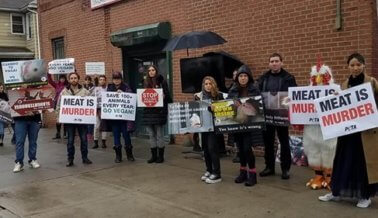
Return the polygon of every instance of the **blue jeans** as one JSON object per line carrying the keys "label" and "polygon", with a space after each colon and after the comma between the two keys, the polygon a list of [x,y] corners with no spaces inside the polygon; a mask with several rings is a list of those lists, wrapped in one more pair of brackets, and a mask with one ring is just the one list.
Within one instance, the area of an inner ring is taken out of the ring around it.
{"label": "blue jeans", "polygon": [[132,148],[131,140],[129,132],[127,130],[127,121],[113,120],[115,121],[111,121],[111,126],[113,134],[114,140],[114,146],[115,148],[119,148],[122,147],[121,140],[121,132],[125,141],[125,148],[130,149]]}
{"label": "blue jeans", "polygon": [[80,139],[81,142],[80,147],[82,158],[82,160],[87,159],[88,153],[88,143],[86,135],[87,135],[87,125],[85,124],[65,124],[67,131],[68,137],[67,150],[68,156],[68,160],[74,160],[75,152],[74,140],[75,138],[75,131],[77,128]]}
{"label": "blue jeans", "polygon": [[16,146],[16,163],[19,162],[17,163],[23,164],[24,154],[24,147],[26,136],[27,135],[28,135],[29,147],[28,155],[29,157],[29,161],[36,160],[37,144],[37,140],[40,127],[39,123],[34,121],[26,121],[16,120],[15,123]]}
{"label": "blue jeans", "polygon": [[5,125],[1,120],[0,122],[0,135],[4,135],[4,125]]}

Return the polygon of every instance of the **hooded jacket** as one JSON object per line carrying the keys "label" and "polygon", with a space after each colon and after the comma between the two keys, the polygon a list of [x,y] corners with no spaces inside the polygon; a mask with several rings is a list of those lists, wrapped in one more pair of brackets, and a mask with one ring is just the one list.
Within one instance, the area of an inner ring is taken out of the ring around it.
{"label": "hooded jacket", "polygon": [[249,78],[247,86],[248,95],[251,96],[253,96],[260,95],[260,91],[254,86],[254,80],[252,76],[252,73],[250,69],[247,65],[243,65],[238,69],[238,73],[236,75],[236,80],[234,84],[230,89],[228,95],[227,99],[238,98],[240,97],[239,91],[240,89],[240,85],[238,79],[239,75],[243,73],[247,74],[248,78]]}

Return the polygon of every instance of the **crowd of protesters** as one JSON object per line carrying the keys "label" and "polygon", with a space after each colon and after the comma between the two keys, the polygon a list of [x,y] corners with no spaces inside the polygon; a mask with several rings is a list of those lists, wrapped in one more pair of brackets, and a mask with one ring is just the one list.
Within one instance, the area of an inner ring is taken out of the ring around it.
{"label": "crowd of protesters", "polygon": [[[132,140],[129,134],[136,129],[134,121],[116,120],[105,120],[101,118],[101,92],[134,92],[127,83],[125,83],[120,72],[112,72],[112,83],[108,84],[105,76],[96,77],[94,85],[90,76],[86,76],[84,85],[80,84],[80,75],[74,71],[66,76],[61,74],[57,83],[48,75],[49,84],[55,88],[54,108],[59,113],[61,96],[97,96],[97,119],[95,125],[79,124],[64,124],[64,137],[67,137],[67,167],[74,166],[75,150],[74,141],[77,134],[80,139],[81,160],[83,164],[93,164],[88,157],[88,141],[93,136],[94,142],[93,149],[98,149],[100,139],[102,148],[106,148],[108,132],[112,132],[116,163],[122,162],[122,144],[124,145],[127,161],[134,161]],[[359,198],[358,207],[367,208],[371,202],[370,198],[376,195],[378,184],[369,184],[367,168],[364,155],[365,143],[376,143],[378,139],[378,131],[364,131],[337,138],[337,147],[332,176],[331,193],[319,197],[319,201],[337,201],[344,197]],[[257,138],[262,138],[265,146],[265,169],[259,173],[260,177],[271,176],[275,174],[275,139],[277,134],[280,146],[281,179],[286,180],[290,178],[291,155],[289,143],[289,127],[281,127],[266,124],[266,128],[260,131],[246,132],[229,134],[229,138],[233,138],[238,150],[237,156],[240,163],[239,174],[234,180],[235,183],[243,183],[247,186],[253,186],[257,184],[255,158],[252,147]],[[234,72],[233,83],[229,88],[227,98],[232,99],[258,95],[262,92],[275,92],[288,91],[288,88],[297,86],[295,77],[283,68],[283,60],[280,54],[274,53],[269,58],[269,69],[258,80],[254,81],[251,69],[245,64]],[[165,146],[164,133],[164,126],[167,122],[168,104],[172,102],[167,83],[165,79],[159,72],[156,66],[152,65],[147,68],[146,75],[142,83],[144,88],[159,88],[163,90],[163,107],[144,108],[141,124],[145,126],[148,132],[151,157],[146,163],[164,163]],[[24,162],[24,147],[26,136],[28,136],[29,146],[29,163],[32,168],[39,168],[40,165],[37,160],[37,142],[41,119],[41,114],[36,112],[29,116],[14,117],[14,125],[16,152],[16,162],[13,172],[19,172],[23,170]],[[205,166],[205,173],[201,176],[201,180],[209,184],[217,183],[222,181],[218,138],[214,132],[200,133],[202,151],[204,152]],[[342,90],[365,83],[371,83],[375,94],[378,95],[378,81],[365,73],[365,58],[361,55],[356,53],[349,56],[347,63],[350,75],[342,85]],[[216,101],[221,100],[225,97],[219,90],[216,81],[211,76],[206,76],[202,83],[202,91],[194,96],[196,100],[205,100]],[[0,99],[8,102],[8,97],[4,90],[4,86],[0,84]],[[57,122],[55,139],[61,139],[62,124]],[[0,121],[0,146],[3,146],[4,132],[4,124]],[[210,112],[213,112],[213,108],[209,107]]]}

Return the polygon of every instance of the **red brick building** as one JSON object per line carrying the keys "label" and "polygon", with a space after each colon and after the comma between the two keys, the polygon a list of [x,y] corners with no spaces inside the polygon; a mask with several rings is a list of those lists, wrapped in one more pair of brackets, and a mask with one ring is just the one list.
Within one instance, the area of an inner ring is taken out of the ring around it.
{"label": "red brick building", "polygon": [[123,71],[127,80],[136,86],[138,82],[138,69],[141,65],[154,62],[163,66],[171,85],[175,101],[191,100],[193,95],[181,93],[180,58],[188,58],[185,50],[176,51],[171,54],[160,51],[165,42],[164,38],[154,41],[147,37],[149,28],[153,31],[167,23],[170,27],[172,36],[191,31],[208,30],[216,32],[228,41],[226,44],[201,49],[193,49],[189,51],[190,57],[202,56],[205,52],[222,50],[234,55],[252,68],[255,78],[267,69],[269,55],[276,51],[283,55],[285,68],[294,74],[301,85],[308,84],[310,67],[315,64],[317,54],[321,54],[325,63],[331,67],[338,83],[348,76],[346,57],[357,50],[367,58],[367,72],[378,78],[378,31],[377,4],[376,0],[285,0],[281,1],[267,0],[162,0],[141,0],[101,1],[112,3],[92,10],[90,0],[38,0],[42,57],[50,62],[53,58],[68,57],[76,58],[77,71],[84,75],[85,62],[94,61],[106,62],[106,70],[109,77],[112,71]]}

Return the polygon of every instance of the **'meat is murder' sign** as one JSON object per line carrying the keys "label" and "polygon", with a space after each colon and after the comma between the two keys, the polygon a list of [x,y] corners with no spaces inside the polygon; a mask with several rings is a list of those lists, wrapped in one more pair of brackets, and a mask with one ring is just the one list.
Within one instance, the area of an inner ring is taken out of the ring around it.
{"label": "'meat is murder' sign", "polygon": [[137,89],[138,103],[138,107],[163,107],[163,90],[161,89],[153,89],[149,88],[151,89]]}
{"label": "'meat is murder' sign", "polygon": [[336,95],[329,96],[315,100],[316,109],[318,114],[323,136],[324,139],[327,139],[350,134],[377,127],[378,125],[378,113],[371,85],[370,83],[366,83],[343,91]]}
{"label": "'meat is murder' sign", "polygon": [[96,97],[90,96],[83,97],[77,96],[61,96],[59,116],[59,123],[80,124],[96,124],[96,117],[97,101]]}

